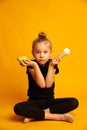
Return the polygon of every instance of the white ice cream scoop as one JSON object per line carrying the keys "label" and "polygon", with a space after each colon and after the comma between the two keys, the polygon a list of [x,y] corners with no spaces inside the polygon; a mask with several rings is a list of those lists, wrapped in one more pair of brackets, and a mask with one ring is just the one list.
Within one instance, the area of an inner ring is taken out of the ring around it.
{"label": "white ice cream scoop", "polygon": [[68,54],[70,53],[70,49],[69,48],[65,48],[64,51],[67,55]]}

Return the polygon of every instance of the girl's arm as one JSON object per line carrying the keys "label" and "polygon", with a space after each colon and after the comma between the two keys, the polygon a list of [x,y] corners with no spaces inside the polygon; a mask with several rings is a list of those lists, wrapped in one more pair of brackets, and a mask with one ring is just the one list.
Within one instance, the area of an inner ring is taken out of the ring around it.
{"label": "girl's arm", "polygon": [[55,72],[54,65],[53,67],[50,63],[48,70],[48,71],[45,82],[47,88],[50,88],[54,81]]}
{"label": "girl's arm", "polygon": [[49,66],[48,71],[45,82],[47,88],[50,88],[52,85],[54,81],[55,73],[56,69],[54,69],[54,66],[59,63],[61,59],[59,58],[61,57],[57,57],[53,59],[52,62],[50,62]]}
{"label": "girl's arm", "polygon": [[39,87],[41,88],[45,88],[45,80],[41,72],[37,63],[33,61],[29,60],[25,60],[24,63],[28,66],[32,66],[33,68],[32,69],[28,69],[28,70],[31,74],[34,79]]}
{"label": "girl's arm", "polygon": [[21,65],[26,66],[32,66],[33,68],[32,69],[28,69],[34,79],[40,88],[46,88],[44,87],[50,88],[53,83],[54,79],[55,72],[56,70],[55,71],[54,66],[60,62],[60,59],[57,57],[53,59],[52,62],[50,62],[47,75],[45,80],[41,72],[37,63],[33,61],[29,60],[25,60],[21,62]]}

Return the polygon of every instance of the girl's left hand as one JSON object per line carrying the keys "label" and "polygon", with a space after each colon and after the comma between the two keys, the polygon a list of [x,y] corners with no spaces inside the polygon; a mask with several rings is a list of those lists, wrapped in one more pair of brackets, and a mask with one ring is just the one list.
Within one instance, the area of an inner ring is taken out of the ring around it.
{"label": "girl's left hand", "polygon": [[59,63],[60,63],[61,59],[58,55],[57,58],[56,56],[53,60],[52,58],[52,62],[49,63],[54,66],[55,65]]}

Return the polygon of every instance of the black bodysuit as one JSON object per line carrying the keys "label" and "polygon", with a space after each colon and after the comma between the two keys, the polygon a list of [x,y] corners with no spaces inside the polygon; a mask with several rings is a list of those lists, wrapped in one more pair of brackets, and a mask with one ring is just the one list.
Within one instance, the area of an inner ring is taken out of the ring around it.
{"label": "black bodysuit", "polygon": [[[53,82],[52,86],[49,88],[40,88],[36,83],[29,71],[28,69],[32,69],[32,67],[27,67],[27,71],[29,84],[28,95],[30,98],[37,98],[42,99],[40,98],[45,99],[43,98],[47,99],[45,98],[50,99],[52,98],[53,100],[54,96],[54,91],[55,83]],[[48,70],[49,64],[51,60],[50,60],[44,65],[46,66],[41,66],[37,63],[44,78],[45,80]],[[58,68],[56,64],[54,67],[54,69],[56,69],[55,75],[56,74],[60,71],[59,70]],[[35,59],[34,61],[36,62]]]}

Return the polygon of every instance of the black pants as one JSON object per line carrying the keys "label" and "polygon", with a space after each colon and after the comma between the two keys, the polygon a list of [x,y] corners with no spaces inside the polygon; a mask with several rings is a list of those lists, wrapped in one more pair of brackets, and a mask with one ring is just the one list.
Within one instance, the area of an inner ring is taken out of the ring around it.
{"label": "black pants", "polygon": [[78,100],[75,98],[60,98],[56,99],[51,99],[53,100],[49,99],[29,99],[29,100],[25,102],[17,103],[14,107],[14,112],[18,115],[23,116],[29,118],[34,118],[32,119],[40,120],[44,119],[45,115],[44,109],[49,108],[51,113],[57,113],[57,114],[61,113],[61,114],[69,112],[77,108],[78,106]]}

